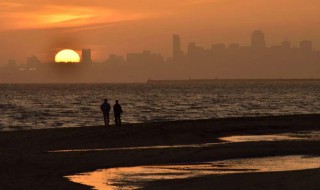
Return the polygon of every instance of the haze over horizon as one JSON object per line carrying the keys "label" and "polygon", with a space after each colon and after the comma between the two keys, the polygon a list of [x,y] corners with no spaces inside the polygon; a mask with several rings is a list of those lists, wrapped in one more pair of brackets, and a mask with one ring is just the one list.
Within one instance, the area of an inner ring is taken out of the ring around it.
{"label": "haze over horizon", "polygon": [[238,43],[242,45],[249,45],[249,39],[251,32],[257,29],[264,31],[268,45],[280,44],[284,39],[288,39],[295,46],[299,46],[299,42],[306,39],[312,41],[314,49],[320,49],[320,35],[319,14],[320,2],[315,0],[304,1],[300,0],[291,1],[287,0],[271,0],[267,1],[255,0],[245,0],[241,1],[229,0],[156,0],[152,1],[144,0],[129,1],[131,0],[106,1],[92,0],[93,1],[75,0],[66,1],[58,0],[2,0],[0,4],[0,65],[7,63],[9,59],[14,59],[23,64],[28,56],[35,55],[43,62],[48,62],[53,60],[55,54],[62,49],[73,49],[78,51],[84,48],[92,49],[94,61],[105,61],[111,53],[125,56],[127,52],[140,52],[147,50],[162,54],[166,57],[171,56],[172,34],[180,34],[182,39],[182,50],[186,50],[188,42],[195,41],[198,45],[209,48],[214,43]]}

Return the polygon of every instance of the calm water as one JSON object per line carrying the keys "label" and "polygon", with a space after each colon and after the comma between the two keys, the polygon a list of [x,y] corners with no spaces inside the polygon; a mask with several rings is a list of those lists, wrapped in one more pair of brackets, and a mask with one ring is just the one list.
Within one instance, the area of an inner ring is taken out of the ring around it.
{"label": "calm water", "polygon": [[[244,158],[196,163],[186,163],[162,165],[139,166],[129,167],[110,168],[106,169],[99,169],[95,171],[66,176],[70,181],[90,186],[97,190],[115,190],[119,189],[126,190],[130,190],[139,189],[149,182],[154,181],[176,179],[184,179],[204,176],[209,175],[224,175],[238,173],[267,172],[302,170],[320,168],[320,157],[303,155],[289,155],[287,156],[261,157],[259,158]],[[104,149],[90,149],[51,151],[51,153],[57,154],[66,152],[99,151],[112,151],[129,149],[132,150],[147,149],[145,148],[154,149],[160,148],[163,149],[169,148],[200,147],[210,147],[224,143],[250,142],[263,141],[318,141],[320,138],[320,131],[301,131],[296,133],[290,133],[263,135],[227,136],[219,139],[227,141],[226,142],[188,145],[139,147],[122,148]]]}
{"label": "calm water", "polygon": [[146,84],[27,84],[0,84],[0,130],[9,130],[87,126],[102,125],[103,123],[99,107],[106,96],[113,105],[115,99],[119,99],[124,110],[123,123],[136,123],[188,119],[202,119],[224,117],[297,114],[320,113],[320,81],[308,81],[248,82],[240,81],[238,82],[186,83]]}
{"label": "calm water", "polygon": [[66,176],[70,181],[90,186],[97,190],[133,190],[142,188],[147,182],[154,181],[176,179],[182,179],[212,175],[225,175],[239,173],[266,172],[289,171],[311,169],[320,168],[320,157],[314,157],[299,155],[293,156],[282,156],[258,158],[252,158],[228,160],[189,164],[166,165],[154,166],[139,166],[133,167],[113,168],[93,171],[93,172],[78,174],[71,176]]}

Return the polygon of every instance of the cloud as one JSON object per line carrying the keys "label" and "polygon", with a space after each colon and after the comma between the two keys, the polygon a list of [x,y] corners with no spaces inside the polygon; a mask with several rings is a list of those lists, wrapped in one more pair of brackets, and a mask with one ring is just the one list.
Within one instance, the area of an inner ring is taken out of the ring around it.
{"label": "cloud", "polygon": [[106,23],[133,20],[157,18],[169,16],[173,14],[178,14],[187,8],[192,7],[198,4],[202,4],[212,2],[216,2],[216,0],[164,0],[160,1],[140,0],[104,0],[106,1],[94,0],[87,1],[81,0],[71,0],[67,1],[63,0],[15,0],[13,1],[4,1],[0,3],[2,10],[0,13],[1,28],[2,30],[7,29],[13,30],[14,29],[37,28],[76,26],[92,24]]}
{"label": "cloud", "polygon": [[14,3],[2,2],[0,6],[3,6],[3,11],[0,12],[0,20],[3,25],[0,26],[2,30],[8,30],[38,28],[70,27],[81,26],[91,24],[108,23],[124,21],[141,19],[149,15],[140,12],[128,11],[124,11],[113,9],[106,7],[87,7],[83,6],[63,5],[34,5],[18,3]]}
{"label": "cloud", "polygon": [[43,28],[64,27],[81,26],[82,25],[104,23],[117,22],[125,20],[132,20],[142,18],[142,16],[137,14],[125,13],[118,12],[113,10],[97,9],[84,8],[80,7],[67,7],[47,6],[40,9],[32,12],[24,11],[16,11],[4,13],[0,14],[0,19],[2,22],[2,29],[11,29],[9,30],[18,29]]}

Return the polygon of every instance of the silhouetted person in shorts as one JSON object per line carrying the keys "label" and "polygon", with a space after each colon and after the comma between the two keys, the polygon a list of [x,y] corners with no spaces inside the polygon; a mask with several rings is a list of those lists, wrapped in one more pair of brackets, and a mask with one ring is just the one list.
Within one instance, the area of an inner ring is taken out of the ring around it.
{"label": "silhouetted person in shorts", "polygon": [[120,105],[118,100],[116,100],[116,102],[114,106],[113,107],[114,114],[115,118],[115,124],[119,126],[121,125],[121,118],[122,110],[121,105]]}
{"label": "silhouetted person in shorts", "polygon": [[109,105],[107,98],[106,100],[105,98],[104,103],[101,104],[100,108],[103,114],[103,115],[105,126],[109,126],[109,113],[111,109],[110,103]]}

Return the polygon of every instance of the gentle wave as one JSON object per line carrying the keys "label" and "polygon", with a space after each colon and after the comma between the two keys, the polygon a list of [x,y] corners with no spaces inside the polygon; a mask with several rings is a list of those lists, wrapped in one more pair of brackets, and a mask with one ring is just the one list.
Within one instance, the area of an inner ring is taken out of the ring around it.
{"label": "gentle wave", "polygon": [[18,84],[1,84],[0,105],[0,130],[12,130],[69,127],[90,126],[103,124],[102,116],[99,107],[104,98],[109,98],[111,105],[118,98],[124,110],[123,123],[137,123],[189,119],[203,119],[227,117],[257,116],[299,114],[311,114],[320,113],[320,81],[287,81],[285,82],[225,82],[191,83],[137,84]]}

